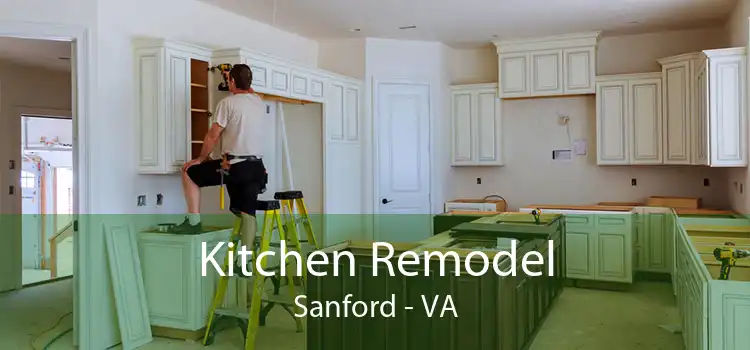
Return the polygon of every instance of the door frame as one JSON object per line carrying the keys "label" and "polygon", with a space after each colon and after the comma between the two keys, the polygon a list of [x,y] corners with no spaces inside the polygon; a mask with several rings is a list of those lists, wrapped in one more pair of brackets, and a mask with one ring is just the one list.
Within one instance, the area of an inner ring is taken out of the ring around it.
{"label": "door frame", "polygon": [[[430,212],[432,215],[434,195],[433,182],[434,177],[433,173],[433,169],[435,162],[433,149],[435,149],[433,144],[434,126],[433,88],[429,82],[405,78],[376,79],[372,76],[371,81],[370,111],[372,150],[371,149],[372,189],[372,195],[370,199],[373,206],[373,219],[371,236],[373,240],[377,240],[377,235],[379,227],[377,217],[380,213],[380,191],[379,142],[380,120],[378,117],[379,111],[379,98],[380,86],[385,85],[405,85],[426,87],[428,92],[428,130],[427,134],[428,140],[428,150],[427,158],[430,163],[428,169],[428,186],[429,192],[428,197]],[[430,230],[432,230],[432,220],[430,220]]]}
{"label": "door frame", "polygon": [[[0,37],[7,37],[71,42],[71,75],[73,134],[73,168],[76,175],[74,179],[74,218],[80,227],[75,231],[73,292],[74,296],[73,314],[74,318],[74,344],[84,349],[95,343],[97,334],[92,331],[96,328],[95,319],[92,314],[97,301],[105,296],[95,296],[91,279],[95,258],[87,235],[80,235],[79,232],[90,232],[90,218],[83,214],[90,214],[91,194],[90,174],[89,117],[93,110],[90,86],[93,86],[95,76],[96,62],[92,45],[92,35],[89,29],[83,26],[64,24],[0,20]],[[18,272],[17,283],[18,289],[22,285],[20,254],[16,261],[16,268]]]}

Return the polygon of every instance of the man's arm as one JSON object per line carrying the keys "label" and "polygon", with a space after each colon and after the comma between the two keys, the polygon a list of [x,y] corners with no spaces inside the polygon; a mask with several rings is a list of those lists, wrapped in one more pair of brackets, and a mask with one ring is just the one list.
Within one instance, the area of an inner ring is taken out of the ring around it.
{"label": "man's arm", "polygon": [[224,128],[217,123],[213,123],[210,129],[207,133],[204,139],[203,144],[200,155],[198,158],[200,161],[206,160],[212,151]]}

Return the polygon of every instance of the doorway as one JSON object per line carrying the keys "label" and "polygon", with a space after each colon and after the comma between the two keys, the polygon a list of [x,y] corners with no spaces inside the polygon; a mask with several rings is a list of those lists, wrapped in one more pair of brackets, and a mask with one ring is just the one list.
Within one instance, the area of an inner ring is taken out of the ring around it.
{"label": "doorway", "polygon": [[72,157],[73,135],[72,119],[64,116],[43,116],[21,114],[21,147],[22,167],[20,176],[22,204],[22,253],[23,269],[22,282],[25,287],[52,280],[73,276],[73,259],[74,247],[72,222],[73,204],[73,161]]}

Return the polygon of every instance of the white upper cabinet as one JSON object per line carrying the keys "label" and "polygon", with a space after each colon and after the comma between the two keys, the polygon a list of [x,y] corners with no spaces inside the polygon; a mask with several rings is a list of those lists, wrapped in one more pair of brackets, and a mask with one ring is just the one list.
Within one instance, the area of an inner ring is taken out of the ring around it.
{"label": "white upper cabinet", "polygon": [[[746,48],[732,48],[734,49],[704,51],[707,61],[708,71],[707,88],[709,92],[707,97],[709,102],[703,104],[708,106],[708,125],[710,142],[705,143],[705,127],[701,129],[701,135],[704,139],[701,152],[708,152],[710,166],[742,167],[747,166],[747,129],[746,56]],[[701,124],[705,125],[705,121],[701,119]]]}
{"label": "white upper cabinet", "polygon": [[658,60],[663,69],[664,93],[664,134],[665,164],[681,164],[704,165],[715,167],[747,167],[747,143],[746,48],[729,48],[729,49],[707,50],[700,53],[682,55]]}
{"label": "white upper cabinet", "polygon": [[223,49],[213,51],[212,59],[218,64],[224,63],[235,64],[243,63],[248,65],[253,73],[253,81],[252,86],[254,90],[260,93],[292,98],[314,102],[325,102],[329,78],[329,73],[315,69],[304,67],[261,53],[245,49]]}
{"label": "white upper cabinet", "polygon": [[603,76],[598,77],[596,85],[597,95],[596,103],[597,123],[597,164],[602,165],[652,164],[661,164],[663,159],[662,144],[662,86],[661,73],[648,73],[644,74],[634,74]]}
{"label": "white upper cabinet", "polygon": [[502,147],[502,121],[499,101],[497,95],[497,84],[472,84],[474,85],[451,86],[451,150],[452,158],[451,165],[456,166],[498,166],[503,165]]}
{"label": "white upper cabinet", "polygon": [[691,153],[693,136],[692,131],[692,92],[690,88],[693,80],[693,67],[699,56],[695,54],[688,54],[661,60],[664,86],[664,105],[663,109],[664,117],[664,149],[665,153],[664,164],[692,164]]}
{"label": "white upper cabinet", "polygon": [[494,42],[497,48],[499,65],[499,86],[498,93],[501,98],[512,98],[588,94],[595,94],[596,49],[600,32],[592,32],[545,37]]}
{"label": "white upper cabinet", "polygon": [[[205,118],[206,111],[195,112],[193,105],[198,101],[207,102],[207,70],[194,69],[197,67],[207,67],[210,60],[210,50],[183,43],[152,39],[139,39],[134,41],[135,97],[135,109],[139,137],[138,146],[139,172],[145,174],[167,174],[179,172],[183,164],[191,158],[191,114],[202,114]],[[202,85],[193,81],[203,81]]]}

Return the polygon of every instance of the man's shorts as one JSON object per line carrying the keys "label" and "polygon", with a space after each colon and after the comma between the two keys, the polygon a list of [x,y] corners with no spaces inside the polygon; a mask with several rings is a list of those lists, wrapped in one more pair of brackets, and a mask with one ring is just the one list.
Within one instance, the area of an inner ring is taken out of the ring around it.
{"label": "man's shorts", "polygon": [[[230,201],[230,210],[237,215],[240,212],[254,216],[257,208],[258,195],[264,191],[267,183],[267,175],[265,167],[261,159],[248,159],[231,165],[229,171],[229,175],[224,175],[223,182],[226,186]],[[199,187],[219,186],[222,182],[221,173],[218,172],[221,166],[221,160],[211,160],[187,168],[187,173],[191,180]]]}

